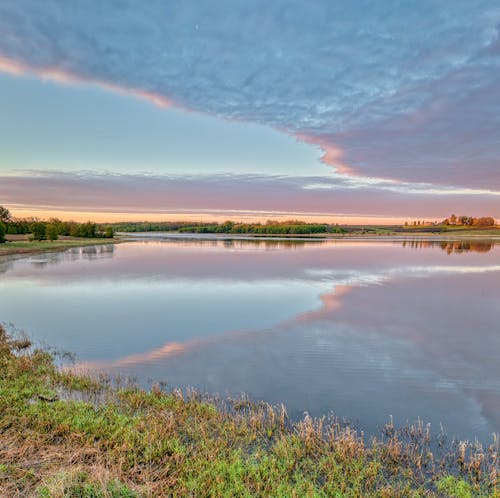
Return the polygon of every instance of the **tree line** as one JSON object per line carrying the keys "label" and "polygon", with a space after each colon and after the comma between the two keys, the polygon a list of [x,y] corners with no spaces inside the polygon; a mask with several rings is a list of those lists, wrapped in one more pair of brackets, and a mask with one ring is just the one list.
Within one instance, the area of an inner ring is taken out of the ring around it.
{"label": "tree line", "polygon": [[434,226],[438,227],[457,226],[484,227],[495,227],[495,220],[492,216],[475,217],[464,215],[457,216],[453,213],[450,217],[446,218],[440,222],[436,221],[432,222],[420,220],[408,221],[404,223],[405,228],[412,227],[430,227]]}
{"label": "tree line", "polygon": [[184,233],[204,233],[257,234],[303,234],[326,233],[344,233],[347,231],[338,225],[328,224],[307,223],[299,220],[291,220],[279,222],[270,220],[265,223],[241,223],[230,221],[226,221],[222,223],[210,222],[186,222],[182,221],[174,222],[121,222],[111,224],[115,231],[126,232],[150,232],[173,231]]}
{"label": "tree line", "polygon": [[190,222],[123,222],[111,224],[115,231],[128,232],[147,232],[176,231],[184,233],[244,233],[267,234],[302,234],[325,233],[344,233],[343,229],[336,225],[307,223],[296,220],[291,220],[280,222],[269,221],[264,224],[260,223],[253,223],[249,224],[230,221],[226,221],[222,223]]}
{"label": "tree line", "polygon": [[31,234],[32,239],[37,241],[46,240],[52,241],[56,240],[61,236],[65,236],[91,238],[114,238],[114,231],[112,226],[100,226],[92,222],[81,223],[72,221],[63,221],[57,218],[52,218],[47,221],[43,221],[33,218],[16,219],[12,217],[8,209],[0,205],[0,243],[5,242],[5,235]]}
{"label": "tree line", "polygon": [[495,226],[495,220],[492,216],[480,217],[475,218],[475,217],[463,215],[459,216],[452,214],[450,217],[443,220],[441,224],[448,225],[454,225],[473,226],[490,227]]}
{"label": "tree line", "polygon": [[251,234],[287,234],[292,235],[330,233],[345,233],[346,230],[336,225],[310,223],[306,223],[296,220],[290,220],[288,221],[279,222],[269,221],[265,224],[259,223],[236,223],[231,221],[227,221],[223,223],[212,223],[201,225],[181,227],[178,232],[211,233]]}
{"label": "tree line", "polygon": [[171,221],[157,222],[152,222],[142,221],[140,222],[120,222],[103,225],[106,227],[110,226],[117,232],[127,232],[131,233],[138,232],[154,232],[173,231],[177,231],[184,227],[201,226],[205,223],[199,222],[184,222],[180,221],[176,222]]}

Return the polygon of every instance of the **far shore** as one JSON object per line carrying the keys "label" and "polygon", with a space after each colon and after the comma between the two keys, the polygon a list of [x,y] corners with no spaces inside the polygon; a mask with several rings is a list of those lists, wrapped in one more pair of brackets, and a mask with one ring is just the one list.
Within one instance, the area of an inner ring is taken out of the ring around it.
{"label": "far shore", "polygon": [[500,229],[492,229],[490,230],[458,231],[440,232],[376,233],[371,232],[363,233],[347,233],[343,234],[333,233],[305,234],[265,234],[243,233],[204,233],[169,231],[124,232],[116,233],[117,236],[122,237],[126,240],[146,238],[167,238],[180,240],[185,239],[208,240],[298,240],[343,240],[347,239],[370,240],[402,240],[420,239],[443,240],[490,239],[496,240],[500,240]]}

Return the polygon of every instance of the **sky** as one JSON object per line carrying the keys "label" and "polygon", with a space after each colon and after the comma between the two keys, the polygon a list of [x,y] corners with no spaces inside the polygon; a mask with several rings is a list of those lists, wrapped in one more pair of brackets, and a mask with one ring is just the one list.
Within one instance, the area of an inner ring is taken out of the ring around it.
{"label": "sky", "polygon": [[256,220],[295,218],[337,222],[388,223],[411,219],[439,220],[451,213],[500,217],[500,6],[496,0],[343,1],[239,0],[151,0],[147,2],[82,0],[3,0],[0,4],[0,200],[14,215],[101,220],[211,219]]}

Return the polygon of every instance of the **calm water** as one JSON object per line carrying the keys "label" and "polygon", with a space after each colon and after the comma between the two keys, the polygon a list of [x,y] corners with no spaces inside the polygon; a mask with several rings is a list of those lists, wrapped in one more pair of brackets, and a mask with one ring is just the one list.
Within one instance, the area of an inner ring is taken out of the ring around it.
{"label": "calm water", "polygon": [[333,413],[354,420],[367,432],[374,431],[392,416],[398,425],[421,418],[437,430],[442,421],[450,434],[489,440],[491,432],[500,432],[500,246],[490,241],[459,242],[329,241],[301,242],[233,240],[157,240],[140,240],[116,246],[103,246],[19,259],[0,259],[0,319],[27,331],[34,339],[77,353],[78,361],[87,368],[131,375],[146,385],[151,379],[167,381],[170,386],[194,386],[208,392],[231,396],[246,393],[253,398],[286,403],[290,415]]}

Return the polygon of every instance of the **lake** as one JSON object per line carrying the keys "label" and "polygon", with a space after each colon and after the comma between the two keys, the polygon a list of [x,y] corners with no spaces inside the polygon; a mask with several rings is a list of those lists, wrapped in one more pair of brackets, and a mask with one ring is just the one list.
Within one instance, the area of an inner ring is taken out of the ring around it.
{"label": "lake", "polygon": [[256,400],[286,404],[290,417],[299,418],[306,412],[315,416],[332,413],[355,422],[366,433],[373,433],[392,417],[396,426],[421,419],[437,431],[443,423],[449,435],[490,440],[492,432],[500,432],[500,245],[492,240],[457,241],[449,240],[259,240],[212,238],[171,239],[155,234],[122,244],[90,247],[22,258],[0,258],[0,320],[25,331],[38,342],[76,353],[78,367],[135,377],[145,387],[155,381],[166,381],[169,387],[192,386],[212,394],[235,396],[243,393]]}

